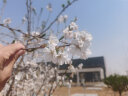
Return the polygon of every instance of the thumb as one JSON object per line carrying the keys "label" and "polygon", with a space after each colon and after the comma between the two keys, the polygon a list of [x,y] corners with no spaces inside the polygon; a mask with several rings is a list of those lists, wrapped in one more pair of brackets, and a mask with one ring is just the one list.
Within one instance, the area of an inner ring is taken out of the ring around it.
{"label": "thumb", "polygon": [[25,50],[19,50],[15,55],[14,57],[15,61],[21,56],[25,53]]}
{"label": "thumb", "polygon": [[13,66],[19,57],[25,53],[25,51],[23,50],[19,50],[19,51],[12,55],[9,60],[7,67],[10,69],[14,68],[13,67]]}

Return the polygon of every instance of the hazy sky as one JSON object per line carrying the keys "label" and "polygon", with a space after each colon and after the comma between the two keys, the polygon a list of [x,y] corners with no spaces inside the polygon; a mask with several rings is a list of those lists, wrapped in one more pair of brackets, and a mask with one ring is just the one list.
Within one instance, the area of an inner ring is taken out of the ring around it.
{"label": "hazy sky", "polygon": [[[86,30],[92,34],[93,38],[92,47],[91,46],[92,52],[92,53],[91,57],[98,56],[104,56],[108,74],[117,72],[115,73],[125,74],[126,70],[128,70],[128,0],[80,0],[73,5],[63,14],[67,14],[69,16],[69,20],[70,20],[77,16],[78,18],[77,24],[78,24],[80,29],[82,30]],[[12,18],[12,22],[14,26],[18,24],[24,15],[26,11],[25,0],[7,0],[7,5],[4,14],[4,18],[8,17]],[[51,21],[55,17],[60,10],[61,6],[60,4],[61,4],[67,0],[32,0],[35,1],[34,5],[37,9],[38,11],[39,7],[45,7],[50,1],[53,5],[53,12],[51,17]],[[44,11],[43,18],[45,19],[47,15],[46,8]],[[1,9],[1,5],[0,3],[0,7]]]}

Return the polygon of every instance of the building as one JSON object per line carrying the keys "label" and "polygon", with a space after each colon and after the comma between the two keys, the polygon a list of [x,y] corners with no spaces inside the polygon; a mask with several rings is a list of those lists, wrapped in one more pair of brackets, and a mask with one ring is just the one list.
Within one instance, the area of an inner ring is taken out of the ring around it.
{"label": "building", "polygon": [[[73,59],[73,63],[74,67],[76,67],[81,63],[83,63],[83,68],[78,70],[74,76],[73,79],[74,82],[77,82],[78,86],[81,82],[85,81],[88,82],[98,82],[105,78],[106,76],[106,70],[104,58],[103,56],[99,57],[92,57],[85,60],[81,59]],[[65,69],[69,66],[65,64],[61,66],[60,69],[60,73],[64,73],[65,72],[64,68]],[[69,74],[72,72],[68,72]]]}

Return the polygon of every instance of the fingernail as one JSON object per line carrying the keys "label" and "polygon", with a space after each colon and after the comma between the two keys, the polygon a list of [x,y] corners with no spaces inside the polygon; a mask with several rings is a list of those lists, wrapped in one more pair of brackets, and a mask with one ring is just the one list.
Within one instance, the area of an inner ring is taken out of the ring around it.
{"label": "fingernail", "polygon": [[23,55],[25,52],[25,50],[19,50],[16,54],[19,56]]}

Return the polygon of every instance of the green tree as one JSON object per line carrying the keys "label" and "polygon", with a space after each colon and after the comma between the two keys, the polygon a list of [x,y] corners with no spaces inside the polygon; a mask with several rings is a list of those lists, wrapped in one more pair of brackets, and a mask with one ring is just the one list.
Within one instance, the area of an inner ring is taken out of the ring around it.
{"label": "green tree", "polygon": [[111,75],[105,79],[104,78],[104,83],[110,88],[114,91],[118,92],[120,96],[122,96],[122,94],[123,92],[128,90],[128,77],[126,76],[120,75],[114,74],[116,75]]}

